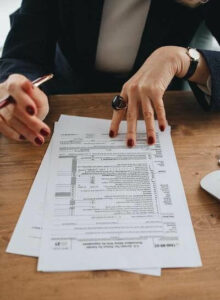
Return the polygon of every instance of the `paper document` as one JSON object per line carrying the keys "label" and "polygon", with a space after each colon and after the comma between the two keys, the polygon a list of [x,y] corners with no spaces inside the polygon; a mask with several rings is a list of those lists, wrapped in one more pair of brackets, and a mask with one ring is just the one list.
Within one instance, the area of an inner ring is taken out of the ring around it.
{"label": "paper document", "polygon": [[[48,176],[51,149],[53,145],[50,143],[31,189],[24,207],[11,239],[6,252],[12,253],[39,257],[40,242],[42,230],[43,208]],[[62,115],[59,121],[59,125],[64,128],[69,127],[74,128],[74,132],[86,132],[86,128],[90,128],[92,131],[101,133],[107,132],[109,125],[109,120],[64,116]],[[127,271],[137,272],[139,273],[160,276],[160,268],[128,270]],[[126,123],[122,121],[121,128],[121,132],[126,132]],[[145,131],[145,127],[141,121],[140,131]]]}
{"label": "paper document", "polygon": [[[35,179],[27,199],[23,210],[21,214],[11,239],[7,248],[7,253],[12,253],[31,256],[38,257],[39,255],[40,243],[42,227],[43,217],[43,209],[47,184],[49,173],[49,169],[50,157],[52,146],[52,138]],[[109,120],[98,119],[88,118],[76,117],[61,115],[59,121],[59,125],[63,128],[70,127],[74,128],[74,131],[80,133],[80,132],[85,133],[87,128],[95,132],[104,133],[108,128],[109,124]],[[121,125],[125,128],[125,123]]]}
{"label": "paper document", "polygon": [[82,134],[76,134],[75,129],[60,126],[56,131],[53,141],[53,147],[51,155],[50,176],[48,183],[44,211],[44,219],[38,270],[45,271],[57,271],[141,268],[180,267],[188,267],[201,266],[201,261],[194,234],[183,188],[173,149],[170,132],[157,133],[157,143],[153,146],[146,145],[146,134],[138,134],[136,147],[129,149],[125,146],[125,135],[122,134],[112,140],[105,134],[96,134],[92,133]]}

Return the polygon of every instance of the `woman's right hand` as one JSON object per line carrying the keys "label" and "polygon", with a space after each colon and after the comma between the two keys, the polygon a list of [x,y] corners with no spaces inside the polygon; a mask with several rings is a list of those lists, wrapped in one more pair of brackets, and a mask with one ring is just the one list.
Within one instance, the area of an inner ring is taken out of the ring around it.
{"label": "woman's right hand", "polygon": [[38,146],[43,144],[46,137],[50,135],[50,129],[43,121],[49,111],[48,98],[38,87],[34,87],[32,83],[27,78],[22,75],[17,74],[13,74],[4,82],[0,84],[0,101],[7,98],[9,96],[13,97],[16,103],[11,103],[1,108],[0,109],[0,133],[9,138],[17,141],[28,140],[34,145]]}

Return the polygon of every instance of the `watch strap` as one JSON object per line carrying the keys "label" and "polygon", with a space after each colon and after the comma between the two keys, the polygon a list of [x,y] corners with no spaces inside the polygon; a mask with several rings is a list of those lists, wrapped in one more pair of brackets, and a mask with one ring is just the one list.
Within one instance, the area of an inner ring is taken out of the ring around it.
{"label": "watch strap", "polygon": [[[190,58],[190,63],[189,68],[186,74],[183,78],[184,80],[188,80],[195,72],[198,65],[199,61],[192,58],[189,54],[189,51],[187,54]],[[187,50],[188,52],[190,48],[188,48]]]}

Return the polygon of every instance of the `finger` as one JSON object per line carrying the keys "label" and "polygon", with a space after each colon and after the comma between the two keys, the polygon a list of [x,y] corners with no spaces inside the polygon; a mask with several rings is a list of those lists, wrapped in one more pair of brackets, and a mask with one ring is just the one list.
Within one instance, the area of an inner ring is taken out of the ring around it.
{"label": "finger", "polygon": [[[35,116],[29,116],[28,114],[18,113],[19,108],[13,104],[10,104],[1,109],[1,114],[6,123],[11,124],[11,120],[16,116],[16,118],[20,120],[21,123],[23,123],[23,126],[26,127],[27,131],[30,130],[30,131],[35,133],[36,138],[40,136],[41,134],[44,138],[50,135],[50,128],[44,123]],[[16,130],[18,128],[14,127],[15,131]],[[38,141],[40,144],[39,140]]]}
{"label": "finger", "polygon": [[145,122],[147,135],[147,140],[149,145],[153,145],[156,141],[155,125],[154,116],[154,112],[151,101],[149,98],[144,98],[146,99],[142,99],[142,110]]}
{"label": "finger", "polygon": [[[31,110],[26,108],[26,113],[23,114],[22,108],[20,106],[16,106],[16,111],[18,119],[24,123],[28,127],[37,134],[39,133],[46,137],[50,135],[50,129],[45,123],[40,120],[44,119],[49,109],[48,103],[46,95],[42,92],[36,87],[30,86],[30,82],[26,81],[25,80],[23,84],[22,82],[21,88],[35,101],[36,107],[39,108],[43,105],[47,105],[47,109],[44,111],[45,115],[44,116],[40,116],[33,114],[31,114]],[[37,108],[36,114],[37,114],[38,109]]]}
{"label": "finger", "polygon": [[22,115],[22,114],[17,113],[17,109],[18,109],[16,106],[15,111],[16,118],[37,135],[39,134],[45,137],[47,137],[49,136],[51,132],[49,127],[42,121],[36,116],[30,116],[27,114]]}
{"label": "finger", "polygon": [[15,75],[10,76],[6,84],[7,89],[10,95],[14,98],[16,102],[15,107],[13,112],[9,112],[9,110],[1,111],[3,117],[9,122],[12,116],[16,115],[16,117],[30,129],[36,133],[36,135],[40,134],[44,136],[48,136],[50,134],[50,130],[48,126],[37,118],[38,117],[34,116],[37,112],[37,107],[33,99],[29,96],[33,94],[33,85],[28,79],[21,75],[13,74]]}
{"label": "finger", "polygon": [[126,111],[124,110],[120,110],[118,111],[114,110],[113,113],[112,119],[109,132],[109,136],[113,138],[114,137],[118,135],[119,127],[121,122],[124,117]]}
{"label": "finger", "polygon": [[37,117],[41,119],[42,120],[44,120],[49,111],[48,99],[46,95],[37,87],[33,86],[34,87],[30,89],[26,82],[22,85],[22,89],[27,92],[28,96],[29,95],[36,105],[37,109]]}
{"label": "finger", "polygon": [[165,108],[164,109],[164,104],[163,100],[159,98],[160,99],[155,99],[153,102],[154,107],[156,112],[159,125],[160,130],[163,131],[165,130],[167,124]]}
{"label": "finger", "polygon": [[128,108],[127,111],[127,146],[129,147],[133,147],[136,143],[136,133],[138,114],[138,97],[137,93],[131,91],[129,94]]}
{"label": "finger", "polygon": [[38,146],[42,145],[44,142],[45,141],[43,136],[39,134],[37,134],[24,125],[24,124],[17,119],[15,118],[14,118],[10,120],[10,126],[15,130],[22,136],[33,144],[33,145]]}
{"label": "finger", "polygon": [[20,140],[20,134],[15,131],[15,130],[11,128],[5,123],[4,119],[0,116],[0,132],[6,137],[16,141],[20,141],[23,139],[21,138]]}
{"label": "finger", "polygon": [[10,103],[11,104],[9,104],[6,106],[0,109],[2,110],[0,112],[1,112],[2,120],[3,118],[6,123],[8,123],[12,118],[14,113],[15,107],[15,105]]}
{"label": "finger", "polygon": [[[109,132],[109,136],[113,138],[113,137],[117,136],[119,129],[120,124],[125,115],[126,111],[125,109],[121,110],[113,110],[113,114],[111,123]],[[128,100],[127,97],[126,93],[122,90],[121,94],[119,95],[126,101]]]}
{"label": "finger", "polygon": [[4,107],[1,111],[1,115],[0,117],[2,122],[1,131],[4,135],[12,139],[17,140],[23,140],[27,138],[27,139],[35,145],[42,145],[44,142],[44,137],[38,133],[36,134],[13,116],[13,112],[15,107],[13,104],[9,104],[8,106]]}
{"label": "finger", "polygon": [[29,80],[22,76],[19,76],[15,78],[13,76],[7,80],[7,89],[10,95],[14,98],[16,102],[16,106],[18,106],[21,113],[28,113],[29,115],[33,115],[37,112],[37,108],[34,102],[29,95],[29,94],[33,88],[32,84]]}

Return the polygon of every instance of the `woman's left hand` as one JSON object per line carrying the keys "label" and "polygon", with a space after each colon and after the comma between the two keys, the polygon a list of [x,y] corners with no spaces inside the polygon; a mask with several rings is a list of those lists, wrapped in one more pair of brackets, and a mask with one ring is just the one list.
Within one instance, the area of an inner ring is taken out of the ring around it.
{"label": "woman's left hand", "polygon": [[[186,73],[189,67],[190,62],[190,58],[187,56],[185,48],[173,46],[166,46],[160,48],[153,52],[134,76],[131,77],[123,86],[120,96],[122,96],[127,103],[127,135],[126,139],[128,148],[136,145],[136,127],[139,111],[139,107],[141,106],[144,119],[146,124],[147,140],[148,144],[151,145],[155,143],[156,139],[154,116],[154,110],[156,113],[159,125],[161,131],[164,131],[167,125],[166,116],[163,99],[163,96],[167,88],[174,76],[183,77]],[[120,123],[126,112],[125,110],[114,110],[109,133],[110,137],[115,137],[118,133]]]}

